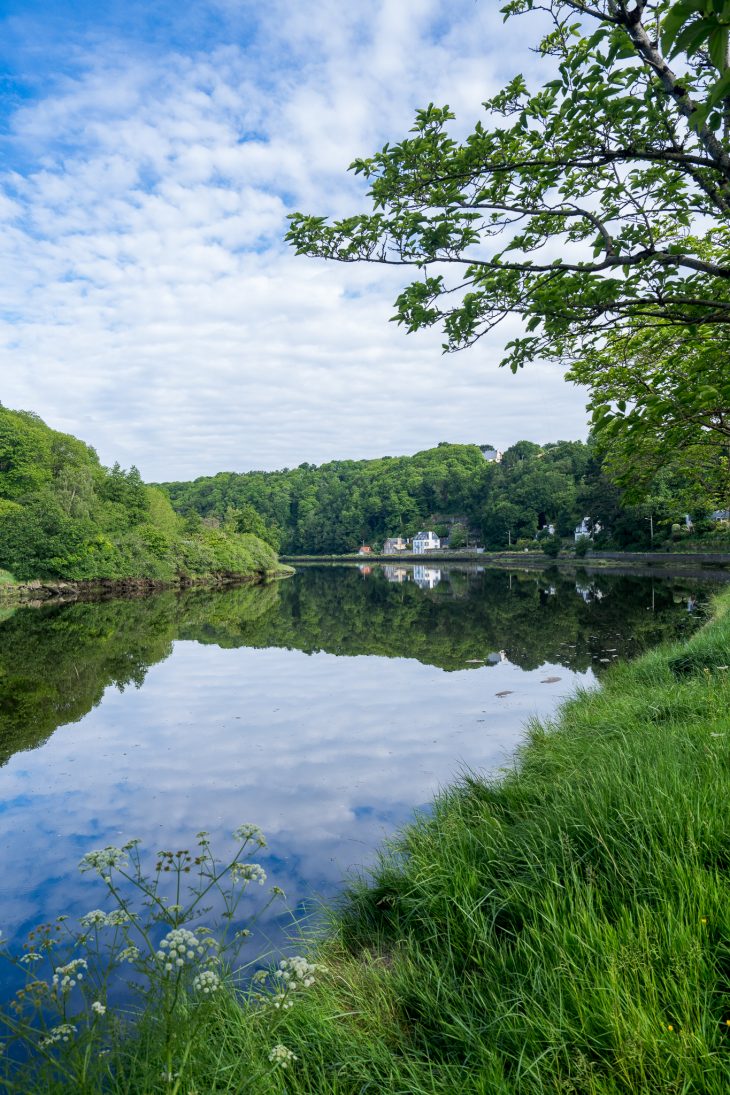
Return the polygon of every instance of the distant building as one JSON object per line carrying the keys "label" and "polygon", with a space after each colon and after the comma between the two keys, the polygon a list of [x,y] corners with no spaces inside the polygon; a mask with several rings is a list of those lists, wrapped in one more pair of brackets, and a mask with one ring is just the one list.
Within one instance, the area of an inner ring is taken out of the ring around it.
{"label": "distant building", "polygon": [[503,456],[503,451],[494,448],[488,447],[481,449],[484,459],[490,462],[501,463]]}
{"label": "distant building", "polygon": [[730,521],[730,510],[726,509],[714,511],[711,515],[711,519],[718,522],[723,522]]}
{"label": "distant building", "polygon": [[372,548],[368,545],[363,544],[360,548],[358,552],[359,555],[368,555],[372,554]]}
{"label": "distant building", "polygon": [[577,541],[583,538],[587,538],[592,539],[594,533],[600,532],[602,526],[597,522],[593,522],[590,517],[584,517],[581,523],[575,529],[574,539]]}
{"label": "distant building", "polygon": [[407,550],[407,543],[405,539],[401,537],[397,537],[393,538],[388,538],[384,541],[383,550],[383,554],[396,554],[396,553]]}
{"label": "distant building", "polygon": [[412,546],[413,554],[421,554],[440,549],[440,540],[433,531],[419,531],[413,539]]}

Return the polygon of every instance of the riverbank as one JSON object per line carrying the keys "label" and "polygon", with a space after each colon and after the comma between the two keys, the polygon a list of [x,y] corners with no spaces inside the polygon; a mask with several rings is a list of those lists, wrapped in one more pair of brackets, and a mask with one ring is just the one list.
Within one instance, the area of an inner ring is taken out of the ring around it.
{"label": "riverbank", "polygon": [[35,605],[51,601],[62,602],[81,600],[101,600],[119,597],[144,596],[169,589],[216,588],[273,581],[291,576],[295,568],[282,564],[276,568],[242,574],[235,573],[179,576],[176,580],[158,580],[141,577],[120,579],[91,579],[76,581],[46,580],[36,579],[23,582],[10,581],[0,584],[0,605],[21,603]]}
{"label": "riverbank", "polygon": [[657,568],[668,567],[672,569],[685,566],[697,568],[730,568],[730,552],[591,552],[584,556],[562,554],[555,557],[548,556],[541,551],[522,551],[480,552],[464,550],[446,550],[415,554],[411,552],[400,552],[396,554],[358,553],[334,555],[282,555],[281,560],[293,565],[312,563],[350,563],[365,564],[377,562],[396,566],[400,563],[427,565],[434,563],[473,563],[485,566],[533,566],[542,568],[555,565],[606,567],[644,566]]}
{"label": "riverbank", "polygon": [[[332,938],[315,952],[329,972],[276,1020],[223,998],[196,1045],[188,1083],[199,1090],[322,1093],[382,1092],[625,1095],[689,1092],[722,1095],[730,1088],[730,880],[728,875],[730,756],[730,593],[717,598],[715,618],[687,643],[655,650],[634,663],[615,667],[601,690],[577,695],[549,724],[533,726],[515,767],[495,783],[471,776],[438,797],[431,815],[419,818],[384,853],[373,878],[352,888],[333,922]],[[286,1071],[272,1071],[267,1055],[276,1042],[296,1055]]]}

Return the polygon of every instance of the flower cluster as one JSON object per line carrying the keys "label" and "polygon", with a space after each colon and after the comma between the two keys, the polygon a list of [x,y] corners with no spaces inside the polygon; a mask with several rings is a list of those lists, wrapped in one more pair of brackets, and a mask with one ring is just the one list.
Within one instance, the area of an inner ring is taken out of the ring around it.
{"label": "flower cluster", "polygon": [[221,983],[218,974],[211,970],[201,972],[193,979],[193,988],[197,991],[205,995],[211,994],[219,989]]}
{"label": "flower cluster", "polygon": [[141,953],[137,947],[133,945],[130,945],[119,952],[118,956],[119,962],[133,962],[139,959]]}
{"label": "flower cluster", "polygon": [[276,976],[284,982],[283,990],[273,996],[272,1002],[275,1009],[287,1010],[293,1006],[292,995],[296,992],[310,987],[315,982],[314,973],[325,970],[322,966],[309,962],[300,955],[279,962],[279,967],[276,971]]}
{"label": "flower cluster", "polygon": [[79,870],[83,872],[91,870],[95,870],[103,875],[109,870],[118,867],[124,867],[128,865],[128,858],[125,850],[107,845],[104,849],[88,852],[82,858],[79,864]]}
{"label": "flower cluster", "polygon": [[261,829],[256,825],[248,823],[240,826],[232,832],[234,839],[244,842],[251,841],[256,842],[260,848],[266,846],[266,839]]}
{"label": "flower cluster", "polygon": [[58,1042],[68,1042],[72,1034],[76,1033],[76,1027],[70,1024],[62,1024],[49,1030],[44,1037],[40,1039],[40,1047],[46,1047],[52,1045]]}
{"label": "flower cluster", "polygon": [[287,987],[293,991],[310,987],[314,982],[314,973],[324,970],[320,965],[309,962],[301,956],[295,956],[291,958],[282,960],[277,971],[277,976],[287,982]]}
{"label": "flower cluster", "polygon": [[160,948],[156,953],[157,959],[164,964],[164,970],[169,973],[176,969],[181,969],[188,962],[198,961],[205,956],[207,947],[213,942],[209,940],[203,940],[193,932],[183,928],[178,928],[170,931],[160,944]]}
{"label": "flower cluster", "polygon": [[257,881],[259,885],[263,885],[267,878],[266,872],[259,864],[234,862],[231,866],[230,871],[232,881]]}
{"label": "flower cluster", "polygon": [[53,987],[62,994],[69,992],[79,981],[83,980],[83,973],[88,967],[86,959],[79,958],[73,960],[67,964],[62,966],[56,967],[52,980]]}
{"label": "flower cluster", "polygon": [[80,918],[80,923],[84,928],[93,927],[99,928],[103,927],[120,926],[129,923],[131,917],[122,909],[115,909],[108,913],[98,909],[91,911]]}
{"label": "flower cluster", "polygon": [[103,1016],[106,1012],[106,1006],[99,1001],[94,1001],[91,1006],[91,1010],[99,1016]]}
{"label": "flower cluster", "polygon": [[278,1044],[269,1052],[269,1060],[270,1062],[283,1068],[287,1068],[292,1061],[298,1060],[298,1057],[290,1050],[282,1044]]}

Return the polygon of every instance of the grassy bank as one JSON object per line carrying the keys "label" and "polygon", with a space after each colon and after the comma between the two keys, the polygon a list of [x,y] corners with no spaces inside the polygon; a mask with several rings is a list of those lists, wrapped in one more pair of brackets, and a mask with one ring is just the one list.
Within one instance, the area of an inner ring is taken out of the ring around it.
{"label": "grassy bank", "polygon": [[[331,972],[278,1021],[275,1033],[229,1001],[197,1049],[194,1085],[203,1091],[475,1093],[724,1093],[730,1090],[730,669],[730,602],[730,595],[721,596],[713,621],[684,646],[656,650],[635,664],[616,667],[602,691],[579,695],[549,725],[534,725],[517,767],[498,783],[470,778],[439,796],[432,816],[415,822],[385,853],[372,881],[351,891],[335,927],[335,936],[320,956]],[[273,1075],[264,1068],[273,1039],[298,1056],[288,1069]],[[243,1087],[256,1072],[266,1077]]]}
{"label": "grassy bank", "polygon": [[[315,960],[327,967],[287,1010],[245,1003],[229,991],[218,992],[194,1022],[184,1013],[186,1055],[171,1072],[160,1053],[159,1028],[153,1013],[144,1018],[137,1035],[113,1049],[106,1078],[88,1091],[203,1093],[223,1092],[435,1095],[439,1093],[619,1095],[724,1095],[730,1088],[730,596],[723,593],[711,622],[687,643],[653,651],[635,663],[614,668],[600,691],[577,695],[550,724],[534,724],[517,764],[498,781],[467,778],[438,797],[431,815],[419,818],[384,852],[372,878],[352,887],[333,921],[331,938],[314,946]],[[284,1051],[295,1056],[284,1067]]]}

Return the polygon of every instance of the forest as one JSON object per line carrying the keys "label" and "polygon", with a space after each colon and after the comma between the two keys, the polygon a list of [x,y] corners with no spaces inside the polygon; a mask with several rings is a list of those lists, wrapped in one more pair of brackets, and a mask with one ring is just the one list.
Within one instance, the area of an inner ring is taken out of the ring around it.
{"label": "forest", "polygon": [[0,405],[0,575],[5,583],[11,580],[48,579],[88,580],[142,578],[166,583],[190,577],[264,573],[275,570],[278,560],[269,545],[250,534],[239,534],[234,529],[209,527],[194,514],[178,517],[164,492],[143,483],[138,469],[103,468],[94,449],[74,437],[51,429],[36,415],[27,411],[12,411]]}
{"label": "forest", "polygon": [[444,443],[414,455],[355,461],[335,461],[317,466],[303,462],[298,468],[272,472],[224,473],[187,482],[161,483],[176,510],[186,518],[197,515],[258,535],[284,553],[318,554],[355,552],[363,542],[379,549],[387,536],[411,536],[426,525],[449,539],[452,548],[478,542],[489,549],[534,545],[536,536],[552,523],[558,536],[573,538],[575,527],[588,516],[596,546],[630,550],[643,550],[699,540],[722,543],[728,540],[727,528],[711,518],[723,494],[687,477],[685,463],[666,461],[638,498],[616,480],[610,464],[594,442],[560,441],[543,445],[521,440],[504,452],[501,462],[489,461],[482,454],[492,446]]}

